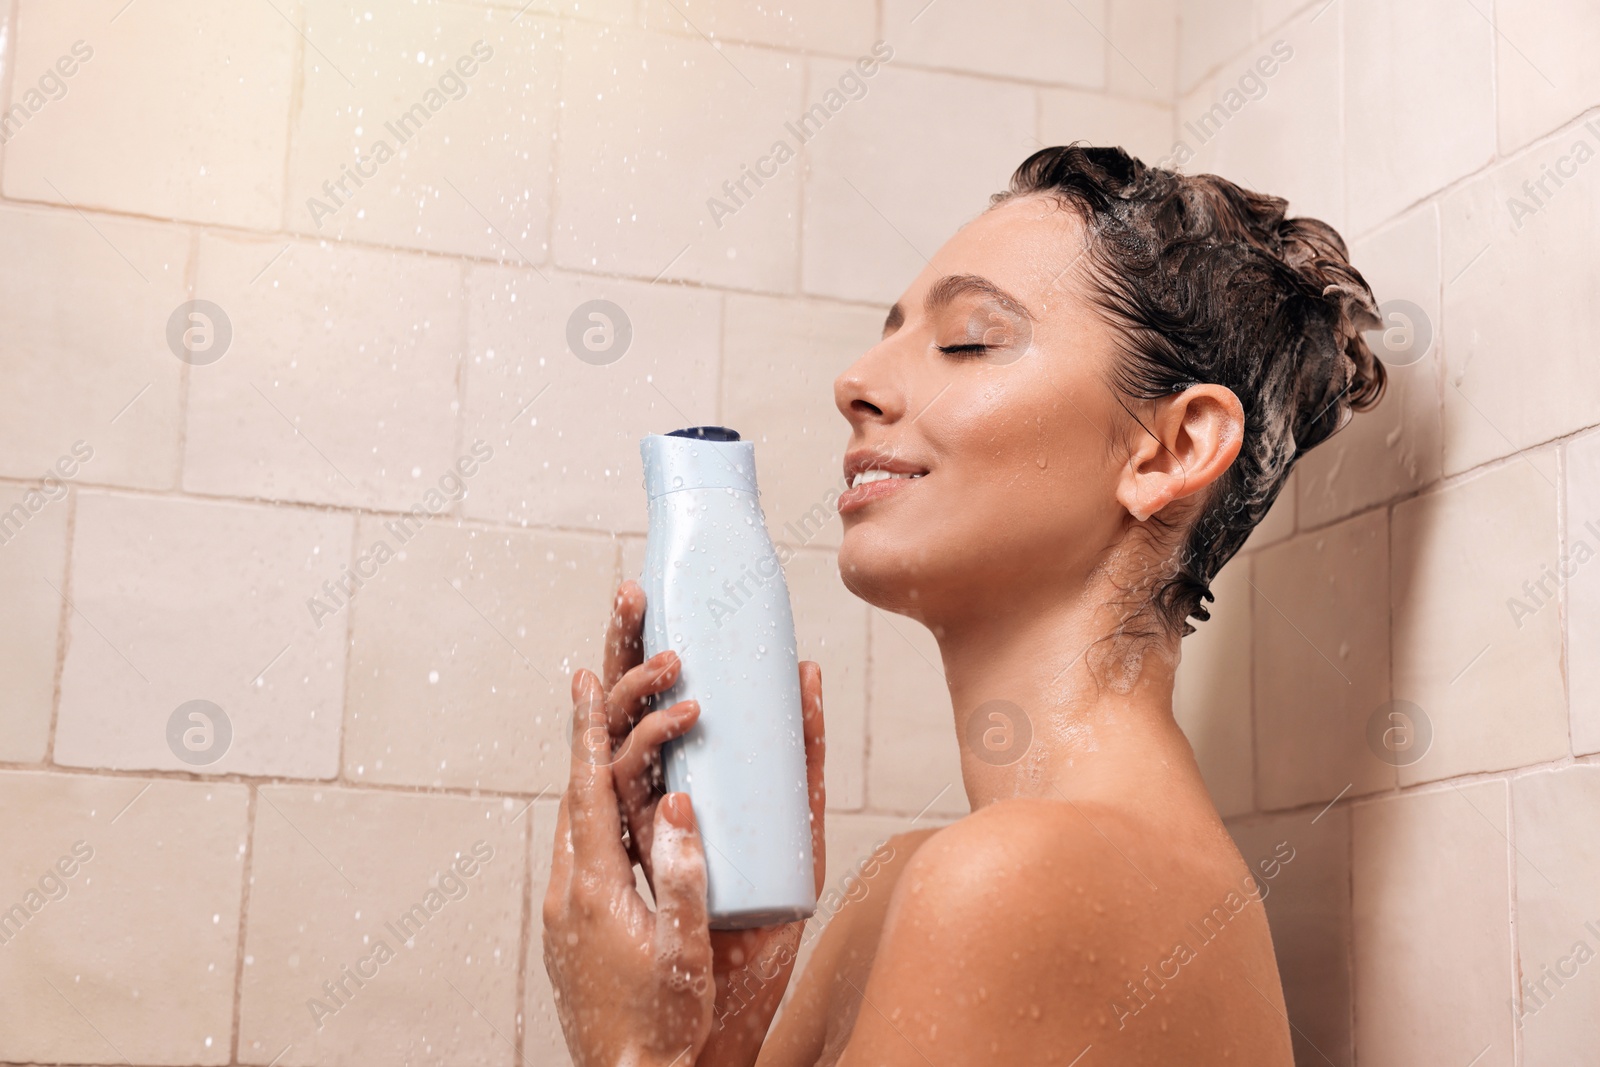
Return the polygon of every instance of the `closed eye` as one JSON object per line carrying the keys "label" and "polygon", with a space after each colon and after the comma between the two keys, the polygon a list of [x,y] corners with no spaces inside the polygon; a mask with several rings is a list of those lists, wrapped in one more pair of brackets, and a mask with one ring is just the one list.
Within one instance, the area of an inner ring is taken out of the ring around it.
{"label": "closed eye", "polygon": [[958,357],[973,357],[987,352],[992,346],[977,343],[969,344],[942,346],[936,346],[941,353]]}

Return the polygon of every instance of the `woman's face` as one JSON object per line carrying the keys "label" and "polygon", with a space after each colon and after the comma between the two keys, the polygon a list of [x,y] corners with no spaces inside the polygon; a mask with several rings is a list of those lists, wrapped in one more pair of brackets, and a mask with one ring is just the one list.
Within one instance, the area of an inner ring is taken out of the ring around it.
{"label": "woman's face", "polygon": [[[871,603],[930,622],[1014,609],[1030,598],[1055,599],[1080,587],[1130,520],[1115,498],[1126,415],[1109,385],[1117,334],[1091,304],[1086,280],[1085,229],[1076,212],[1040,196],[1008,201],[967,225],[943,246],[888,313],[882,339],[835,381],[836,404],[853,426],[844,472],[852,487],[838,500],[844,531],[839,560],[845,584]],[[904,476],[861,483],[857,474],[876,470]]]}

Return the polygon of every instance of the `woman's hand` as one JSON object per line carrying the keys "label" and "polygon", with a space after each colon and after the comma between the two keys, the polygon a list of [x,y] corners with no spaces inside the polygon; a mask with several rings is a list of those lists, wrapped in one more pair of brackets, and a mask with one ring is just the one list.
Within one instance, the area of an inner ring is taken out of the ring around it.
{"label": "woman's hand", "polygon": [[[753,1062],[791,974],[803,922],[743,931],[711,932],[707,926],[704,852],[686,795],[661,792],[658,747],[688,730],[700,713],[694,700],[645,714],[650,697],[675,684],[681,664],[670,650],[641,663],[644,595],[636,583],[626,582],[619,591],[607,634],[604,690],[591,671],[578,671],[573,683],[572,769],[558,820],[552,876],[544,904],[545,959],[567,1042],[577,1067],[603,1064],[676,1065]],[[800,667],[817,892],[824,878],[823,813],[825,807],[820,669],[809,661]],[[658,903],[654,915],[634,888],[632,862],[640,863]]]}
{"label": "woman's hand", "polygon": [[[712,957],[706,911],[705,858],[686,795],[675,794],[652,806],[656,910],[653,914],[635,889],[632,864],[622,842],[622,828],[612,776],[612,741],[604,726],[608,702],[594,673],[581,669],[573,679],[574,716],[570,781],[560,805],[550,885],[543,904],[544,960],[555,991],[557,1012],[575,1067],[685,1067],[694,1063],[712,1024]],[[699,709],[683,705],[651,715],[664,717],[657,729],[670,736],[687,728]]]}

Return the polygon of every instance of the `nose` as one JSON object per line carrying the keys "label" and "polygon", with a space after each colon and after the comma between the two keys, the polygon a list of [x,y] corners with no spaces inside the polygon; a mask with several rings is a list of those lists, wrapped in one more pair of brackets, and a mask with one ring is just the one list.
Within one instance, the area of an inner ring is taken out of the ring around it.
{"label": "nose", "polygon": [[905,414],[906,406],[905,390],[891,353],[892,346],[888,338],[867,351],[852,365],[836,378],[834,385],[835,404],[856,431],[873,422],[888,424],[895,422]]}

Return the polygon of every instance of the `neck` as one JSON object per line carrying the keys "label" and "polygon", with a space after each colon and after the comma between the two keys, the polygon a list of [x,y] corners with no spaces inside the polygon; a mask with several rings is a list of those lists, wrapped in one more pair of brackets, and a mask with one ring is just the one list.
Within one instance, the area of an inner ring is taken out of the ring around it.
{"label": "neck", "polygon": [[1053,596],[1031,606],[1016,602],[952,620],[931,620],[939,640],[960,745],[964,784],[973,810],[1010,797],[1088,798],[1138,788],[1152,769],[1176,760],[1192,765],[1187,743],[1172,718],[1172,687],[1178,659],[1178,639],[1164,635],[1143,638],[1126,635],[1127,611],[1100,590],[1085,590],[1077,597]]}

